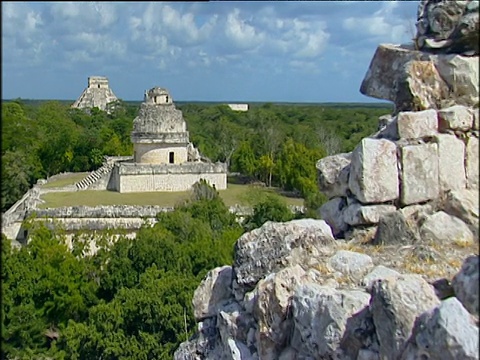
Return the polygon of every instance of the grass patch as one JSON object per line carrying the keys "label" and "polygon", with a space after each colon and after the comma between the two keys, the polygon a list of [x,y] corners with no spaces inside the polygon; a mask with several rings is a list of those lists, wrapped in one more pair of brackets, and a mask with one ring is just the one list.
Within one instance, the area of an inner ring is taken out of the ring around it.
{"label": "grass patch", "polygon": [[[44,194],[40,197],[46,202],[38,207],[43,208],[53,208],[67,206],[83,206],[116,205],[144,205],[173,206],[186,199],[190,196],[190,191],[180,192],[156,192],[134,193],[120,193],[112,191],[105,191],[85,190],[87,191],[67,192],[53,192]],[[286,197],[282,196],[278,194],[278,189],[272,188],[262,188],[249,185],[229,184],[227,190],[220,190],[219,193],[226,205],[231,206],[237,204],[251,206],[265,198],[269,194],[280,197],[287,205],[294,205],[299,206],[303,205],[303,199]]]}
{"label": "grass patch", "polygon": [[76,173],[70,174],[58,179],[52,181],[40,186],[42,188],[50,188],[61,187],[69,185],[72,185],[86,177],[89,173],[88,172],[85,172],[81,173]]}

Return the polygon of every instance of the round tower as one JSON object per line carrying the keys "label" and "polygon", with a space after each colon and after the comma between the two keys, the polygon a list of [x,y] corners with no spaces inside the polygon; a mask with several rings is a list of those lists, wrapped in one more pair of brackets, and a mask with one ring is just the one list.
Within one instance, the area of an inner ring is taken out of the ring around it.
{"label": "round tower", "polygon": [[189,141],[189,135],[186,129],[186,123],[180,110],[175,108],[172,98],[165,88],[155,87],[145,92],[144,101],[141,105],[138,116],[134,119],[131,140],[134,145],[134,162],[139,163],[162,164],[180,164],[188,161],[188,152],[187,148]]}

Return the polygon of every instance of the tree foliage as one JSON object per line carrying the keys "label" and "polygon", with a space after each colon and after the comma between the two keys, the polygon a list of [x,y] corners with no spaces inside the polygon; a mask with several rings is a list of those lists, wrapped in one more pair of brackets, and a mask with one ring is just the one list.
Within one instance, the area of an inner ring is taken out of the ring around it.
{"label": "tree foliage", "polygon": [[[27,245],[19,249],[13,248],[9,240],[2,238],[2,359],[48,357],[56,359],[170,359],[179,344],[194,333],[195,325],[191,304],[194,290],[209,269],[233,263],[233,244],[244,231],[218,196],[208,196],[195,199],[192,194],[192,199],[171,212],[158,214],[158,222],[154,227],[146,226],[139,230],[135,241],[122,236],[112,243],[98,235],[74,236],[72,249],[67,246],[66,237],[60,227],[55,226],[51,229],[34,217],[26,224],[31,238]],[[89,242],[95,240],[99,250],[93,255],[84,254]]]}

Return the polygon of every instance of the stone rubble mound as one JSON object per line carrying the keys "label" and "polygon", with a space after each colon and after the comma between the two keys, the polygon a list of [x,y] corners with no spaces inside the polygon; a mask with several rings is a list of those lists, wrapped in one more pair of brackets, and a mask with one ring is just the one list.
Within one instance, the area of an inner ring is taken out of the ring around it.
{"label": "stone rubble mound", "polygon": [[237,242],[233,266],[223,266],[209,271],[196,290],[192,301],[198,330],[193,337],[179,346],[174,355],[175,360],[208,359],[343,359],[347,360],[368,359],[419,359],[423,358],[436,359],[478,359],[479,334],[478,325],[478,284],[480,259],[478,255],[469,256],[454,276],[434,282],[417,273],[406,273],[378,264],[384,259],[347,249],[352,248],[350,243],[340,240],[335,241],[325,221],[310,219],[283,223],[267,222],[261,227],[243,235]]}
{"label": "stone rubble mound", "polygon": [[479,145],[478,48],[472,50],[471,29],[478,29],[478,17],[472,11],[479,1],[424,0],[420,2],[416,46],[379,45],[361,87],[361,93],[395,103],[394,114],[380,117],[378,132],[362,140],[351,153],[328,156],[317,162],[319,189],[330,199],[318,210],[321,220],[307,219],[283,223],[267,222],[261,227],[242,235],[236,243],[233,264],[210,270],[195,292],[193,302],[197,330],[193,337],[181,344],[174,354],[175,360],[211,359],[308,360],[327,359],[350,360],[479,359],[479,231]]}

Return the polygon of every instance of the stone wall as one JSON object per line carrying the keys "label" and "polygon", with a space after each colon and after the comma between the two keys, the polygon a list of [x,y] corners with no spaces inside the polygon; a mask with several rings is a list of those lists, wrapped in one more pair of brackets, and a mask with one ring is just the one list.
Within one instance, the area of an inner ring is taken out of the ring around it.
{"label": "stone wall", "polygon": [[138,143],[134,145],[135,157],[135,162],[138,163],[165,164],[170,164],[170,152],[173,152],[173,156],[174,164],[179,164],[187,162],[188,156],[187,148],[187,144],[148,144]]}
{"label": "stone wall", "polygon": [[248,111],[249,107],[249,105],[247,104],[228,104],[229,108],[234,111]]}
{"label": "stone wall", "polygon": [[[395,102],[395,111],[386,121],[384,116],[377,133],[362,140],[351,153],[333,155],[317,161],[319,188],[330,200],[319,209],[319,215],[331,226],[335,237],[342,237],[356,227],[373,226],[379,222],[381,217],[408,207],[433,203],[435,208],[441,209],[450,192],[479,191],[479,160],[478,57],[471,57],[455,54],[433,54],[412,49],[406,46],[379,45],[361,87],[362,93]],[[477,232],[473,223],[472,231]]]}
{"label": "stone wall", "polygon": [[222,190],[226,189],[227,183],[227,175],[226,165],[221,163],[212,164],[208,163],[196,162],[194,163],[149,165],[147,164],[122,164],[114,166],[113,173],[117,172],[118,174],[112,176],[116,181],[115,190],[122,193],[129,192],[178,191],[185,191],[190,189],[192,185],[201,179],[205,179],[207,181],[218,190]]}

